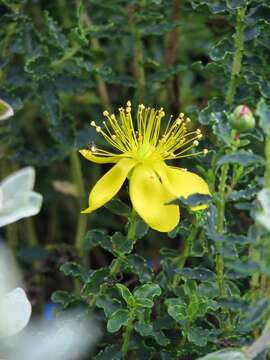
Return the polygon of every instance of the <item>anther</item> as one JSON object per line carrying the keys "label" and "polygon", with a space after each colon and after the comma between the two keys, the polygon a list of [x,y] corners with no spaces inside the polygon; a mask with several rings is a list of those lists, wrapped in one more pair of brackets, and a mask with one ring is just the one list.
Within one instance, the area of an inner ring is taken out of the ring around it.
{"label": "anther", "polygon": [[101,131],[101,127],[99,126],[97,126],[96,129],[97,132],[100,132]]}
{"label": "anther", "polygon": [[187,168],[182,168],[183,171],[187,172]]}
{"label": "anther", "polygon": [[200,134],[198,135],[198,139],[200,139],[204,136],[201,134]]}
{"label": "anther", "polygon": [[169,154],[172,156],[170,157],[176,158],[176,155],[173,153]]}
{"label": "anther", "polygon": [[131,107],[131,101],[127,101],[127,107]]}
{"label": "anther", "polygon": [[201,134],[201,130],[199,129],[197,129],[196,132],[197,134]]}
{"label": "anther", "polygon": [[91,121],[90,125],[94,127],[96,126],[96,125],[95,121]]}
{"label": "anther", "polygon": [[181,123],[182,122],[181,119],[178,118],[176,121],[176,125],[178,125],[178,127]]}
{"label": "anther", "polygon": [[130,113],[131,111],[131,107],[127,107],[126,110],[127,113]]}
{"label": "anther", "polygon": [[112,135],[112,139],[114,140],[118,137],[116,135]]}
{"label": "anther", "polygon": [[196,139],[193,143],[194,146],[198,146],[199,144],[199,143]]}
{"label": "anther", "polygon": [[186,119],[187,124],[188,123],[192,122],[191,121],[191,120],[188,116]]}
{"label": "anther", "polygon": [[179,115],[180,118],[183,118],[185,116],[183,112],[182,111]]}
{"label": "anther", "polygon": [[109,114],[109,113],[106,109],[103,113],[104,116],[108,116]]}
{"label": "anther", "polygon": [[208,153],[208,149],[203,149],[203,153],[206,154]]}
{"label": "anther", "polygon": [[112,120],[116,120],[115,114],[112,114],[111,117]]}

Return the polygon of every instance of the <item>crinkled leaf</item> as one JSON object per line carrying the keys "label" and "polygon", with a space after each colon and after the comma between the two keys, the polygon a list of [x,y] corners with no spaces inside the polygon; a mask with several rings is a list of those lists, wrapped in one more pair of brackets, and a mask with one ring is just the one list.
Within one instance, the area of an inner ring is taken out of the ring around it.
{"label": "crinkled leaf", "polygon": [[129,318],[129,314],[128,310],[123,309],[119,309],[121,310],[118,310],[113,313],[108,321],[107,326],[107,330],[111,333],[113,333],[119,331],[122,326],[126,326],[128,322]]}
{"label": "crinkled leaf", "polygon": [[109,274],[109,269],[105,268],[103,268],[93,271],[87,279],[83,288],[83,292],[85,295],[96,294],[98,293],[101,285],[105,283],[107,278]]}
{"label": "crinkled leaf", "polygon": [[246,167],[244,166],[248,166],[252,165],[255,166],[259,166],[263,165],[265,159],[261,156],[247,151],[239,150],[231,154],[225,155],[218,160],[217,164],[220,166],[226,164],[236,164]]}
{"label": "crinkled leaf", "polygon": [[161,289],[159,285],[154,283],[147,283],[135,289],[134,293],[134,297],[137,299],[144,298],[152,300],[157,296],[160,296],[161,294]]}
{"label": "crinkled leaf", "polygon": [[176,269],[175,272],[179,274],[185,278],[197,280],[202,281],[216,280],[216,276],[215,273],[208,269],[204,268],[198,268],[194,267],[196,268],[188,268]]}

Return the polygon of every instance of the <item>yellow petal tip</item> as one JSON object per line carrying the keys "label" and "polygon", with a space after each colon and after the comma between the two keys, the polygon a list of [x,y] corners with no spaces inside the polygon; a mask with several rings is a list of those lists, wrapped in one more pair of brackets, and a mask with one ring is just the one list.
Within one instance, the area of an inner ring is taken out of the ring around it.
{"label": "yellow petal tip", "polygon": [[92,211],[90,207],[88,208],[87,208],[83,210],[80,211],[81,214],[85,214],[93,212]]}

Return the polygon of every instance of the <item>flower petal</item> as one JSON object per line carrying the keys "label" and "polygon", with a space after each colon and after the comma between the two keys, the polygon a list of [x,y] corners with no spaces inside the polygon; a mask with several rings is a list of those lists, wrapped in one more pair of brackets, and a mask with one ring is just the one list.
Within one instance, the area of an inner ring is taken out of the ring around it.
{"label": "flower petal", "polygon": [[95,163],[101,163],[99,164],[110,163],[114,163],[118,162],[121,158],[120,156],[111,156],[107,157],[95,156],[90,150],[84,149],[79,150],[79,151],[81,154],[83,156],[88,160]]}
{"label": "flower petal", "polygon": [[161,183],[154,170],[150,166],[142,165],[136,167],[131,175],[130,184],[130,196],[134,208],[146,223],[152,228],[161,232],[168,232],[174,229],[178,223],[180,218],[179,211],[179,207],[176,205],[164,205],[171,200],[172,200],[173,196]]}
{"label": "flower petal", "polygon": [[0,333],[0,337],[13,335],[19,332],[26,326],[29,321],[31,315],[32,309],[31,305],[23,289],[18,287],[13,290],[1,298],[0,303],[0,310],[1,320]]}
{"label": "flower petal", "polygon": [[17,221],[23,218],[33,216],[39,213],[43,200],[43,198],[41,194],[32,191],[25,194],[25,198],[21,199],[18,196],[17,202],[11,199],[7,206],[3,206],[0,212],[0,227],[4,226]]}
{"label": "flower petal", "polygon": [[89,198],[89,207],[81,212],[84,213],[89,213],[93,211],[102,206],[114,197],[120,189],[126,178],[130,170],[135,166],[136,162],[131,159],[123,158],[114,165],[95,185],[90,193]]}
{"label": "flower petal", "polygon": [[[178,168],[168,166],[164,163],[160,163],[155,166],[155,169],[160,177],[162,182],[167,189],[177,198],[181,196],[185,198],[193,194],[199,193],[200,194],[210,194],[208,185],[201,177],[194,173]],[[199,210],[203,209],[207,207],[206,205],[202,205],[191,208],[194,210]]]}
{"label": "flower petal", "polygon": [[14,115],[14,112],[12,107],[6,102],[1,99],[0,100],[0,120],[4,120]]}

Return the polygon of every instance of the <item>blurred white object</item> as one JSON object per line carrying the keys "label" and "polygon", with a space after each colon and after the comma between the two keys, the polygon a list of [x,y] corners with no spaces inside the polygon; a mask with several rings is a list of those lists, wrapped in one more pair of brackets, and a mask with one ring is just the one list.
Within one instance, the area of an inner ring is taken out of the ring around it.
{"label": "blurred white object", "polygon": [[3,337],[12,335],[16,334],[22,330],[28,323],[31,315],[32,309],[31,305],[23,289],[18,287],[3,296],[0,301],[0,317],[1,321],[0,330],[0,336]]}
{"label": "blurred white object", "polygon": [[23,218],[35,215],[39,212],[42,204],[43,199],[41,195],[33,191],[34,184],[35,180],[35,172],[34,168],[30,167],[26,167],[10,175],[3,180],[0,184],[0,227],[14,222],[22,218]]}
{"label": "blurred white object", "polygon": [[57,360],[73,360],[80,359],[99,338],[100,336],[100,332],[96,325],[86,317],[86,314],[78,311],[74,311],[65,314],[59,319],[42,324],[41,323],[31,324],[26,328],[20,338],[15,350],[14,349],[8,359],[17,360],[27,360],[31,359],[38,360],[46,360],[50,359]]}
{"label": "blurred white object", "polygon": [[31,306],[23,289],[17,286],[21,283],[20,274],[13,258],[10,253],[4,246],[0,244],[0,360],[73,360],[80,359],[100,337],[100,331],[87,314],[87,309],[61,313],[55,320],[49,321],[37,321],[28,323],[31,315]]}
{"label": "blurred white object", "polygon": [[0,120],[4,120],[14,115],[14,112],[11,106],[6,102],[1,99],[0,100]]}
{"label": "blurred white object", "polygon": [[256,217],[257,221],[267,229],[270,230],[270,188],[265,188],[258,193],[258,199],[262,208],[262,211],[258,213],[257,213]]}
{"label": "blurred white object", "polygon": [[24,290],[20,287],[13,288],[20,283],[19,273],[13,258],[9,252],[4,246],[0,246],[0,320],[0,338],[16,334],[22,330],[26,326],[30,319],[32,308]]}

